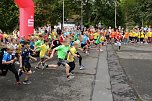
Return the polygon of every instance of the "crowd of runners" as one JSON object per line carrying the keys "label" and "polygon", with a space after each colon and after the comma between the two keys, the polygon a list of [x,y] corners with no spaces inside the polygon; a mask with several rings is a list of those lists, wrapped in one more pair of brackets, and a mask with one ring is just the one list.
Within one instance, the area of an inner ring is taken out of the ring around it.
{"label": "crowd of runners", "polygon": [[[0,32],[0,75],[5,77],[9,69],[12,73],[14,73],[16,80],[17,84],[21,84],[20,78],[22,77],[22,74],[26,74],[24,79],[23,84],[31,84],[31,81],[29,79],[32,73],[31,67],[32,69],[33,65],[31,63],[31,59],[37,62],[35,69],[54,69],[60,66],[61,65],[65,67],[67,81],[74,78],[74,70],[76,66],[75,63],[75,59],[78,59],[80,71],[81,70],[85,69],[85,66],[82,65],[82,52],[87,55],[89,55],[90,51],[90,49],[95,48],[96,48],[98,52],[103,52],[102,47],[108,44],[112,44],[116,46],[120,50],[122,44],[127,45],[125,44],[132,43],[143,43],[147,44],[152,42],[152,30],[150,26],[148,27],[142,28],[136,27],[133,29],[129,31],[124,29],[120,27],[115,29],[110,27],[106,29],[104,28],[96,28],[92,26],[89,28],[84,28],[82,32],[79,27],[71,28],[66,28],[62,31],[59,29],[52,29],[48,26],[49,27],[44,27],[40,28],[33,34],[28,36],[26,40],[22,35],[19,39],[19,35],[18,31],[14,31],[12,35],[7,35],[4,31],[4,33]],[[53,60],[56,55],[58,59],[56,64],[47,64],[48,62],[46,61],[51,61]],[[80,55],[80,51],[82,51],[81,53]]]}

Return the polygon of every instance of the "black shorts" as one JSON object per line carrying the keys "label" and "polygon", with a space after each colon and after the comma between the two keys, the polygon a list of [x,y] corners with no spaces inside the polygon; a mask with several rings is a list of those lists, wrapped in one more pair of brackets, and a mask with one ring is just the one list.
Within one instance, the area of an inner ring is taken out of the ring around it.
{"label": "black shorts", "polygon": [[86,45],[87,44],[81,44],[81,48],[84,48]]}
{"label": "black shorts", "polygon": [[35,57],[39,57],[40,51],[36,51]]}
{"label": "black shorts", "polygon": [[31,65],[28,61],[27,63],[23,63],[23,67],[22,67],[24,72],[27,72],[31,70]]}
{"label": "black shorts", "polygon": [[143,42],[144,40],[144,38],[140,38],[140,41]]}
{"label": "black shorts", "polygon": [[2,65],[1,63],[0,68],[1,72],[0,76],[6,76],[8,71],[8,69],[6,65]]}
{"label": "black shorts", "polygon": [[58,66],[63,65],[64,67],[67,63],[66,60],[60,59],[59,59],[57,64]]}
{"label": "black shorts", "polygon": [[74,62],[69,62],[68,64],[73,71],[75,67],[75,62],[73,61]]}
{"label": "black shorts", "polygon": [[129,37],[129,38],[132,42],[133,38],[130,36]]}

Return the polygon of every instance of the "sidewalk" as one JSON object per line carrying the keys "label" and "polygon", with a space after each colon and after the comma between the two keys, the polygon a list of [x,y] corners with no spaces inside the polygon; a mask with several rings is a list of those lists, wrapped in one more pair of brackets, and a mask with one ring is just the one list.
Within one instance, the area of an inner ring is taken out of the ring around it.
{"label": "sidewalk", "polygon": [[111,89],[110,78],[108,70],[107,56],[107,52],[106,47],[103,47],[103,49],[104,51],[99,54],[98,62],[97,67],[97,71],[96,75],[95,84],[93,92],[92,101],[113,101],[113,99]]}

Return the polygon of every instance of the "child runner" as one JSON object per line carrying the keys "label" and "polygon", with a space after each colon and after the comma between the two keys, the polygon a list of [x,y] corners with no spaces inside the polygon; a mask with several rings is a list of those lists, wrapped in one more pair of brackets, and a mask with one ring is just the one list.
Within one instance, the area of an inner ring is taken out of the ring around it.
{"label": "child runner", "polygon": [[115,37],[116,41],[115,46],[119,47],[118,50],[122,49],[121,48],[121,42],[122,36],[119,32]]}
{"label": "child runner", "polygon": [[88,38],[87,33],[86,32],[83,36],[82,35],[83,39],[81,43],[81,48],[83,48],[85,53],[88,54],[89,54],[88,51],[88,47],[87,43],[89,39],[89,36]]}
{"label": "child runner", "polygon": [[73,41],[73,45],[70,49],[70,53],[69,51],[68,56],[67,58],[68,64],[70,67],[69,73],[72,74],[74,74],[72,72],[75,68],[74,56],[75,57],[79,57],[81,56],[77,55],[77,50],[79,43],[75,41],[74,43]]}
{"label": "child runner", "polygon": [[31,44],[27,41],[25,41],[24,44],[24,48],[22,49],[22,53],[20,57],[20,68],[24,69],[22,70],[24,71],[20,70],[19,71],[19,76],[21,76],[23,72],[26,74],[25,78],[23,82],[23,84],[31,84],[31,80],[30,82],[29,78],[32,73],[31,69],[31,65],[29,61],[30,59],[30,58],[36,61],[37,61],[37,59],[31,56],[30,53],[30,48],[29,44]]}
{"label": "child runner", "polygon": [[95,40],[95,45],[99,46],[98,47],[98,49],[97,50],[102,52],[104,50],[100,49],[102,48],[102,44],[104,43],[104,37],[100,31],[100,35],[98,36],[96,42]]}
{"label": "child runner", "polygon": [[[69,80],[73,78],[74,77],[70,76],[69,69],[70,71],[70,68],[66,61],[67,60],[65,60],[69,50],[70,50],[69,44],[69,40],[68,39],[64,39],[63,43],[61,43],[63,44],[53,49],[50,59],[52,59],[54,55],[55,51],[57,51],[58,61],[57,65],[55,64],[44,66],[47,68],[56,68],[60,66],[61,65],[65,66],[66,70],[67,81],[68,80]],[[47,60],[49,59],[45,60],[45,63]]]}
{"label": "child runner", "polygon": [[14,63],[16,60],[16,58],[12,59],[12,54],[14,50],[14,47],[10,45],[8,46],[7,47],[7,51],[5,51],[3,56],[2,63],[3,76],[5,76],[7,74],[8,70],[9,70],[14,73],[16,80],[16,81],[18,85],[22,83],[20,82],[19,78],[18,73],[15,67]]}
{"label": "child runner", "polygon": [[[82,57],[78,51],[77,52],[76,54],[79,55],[78,59],[79,57],[79,62],[80,70],[86,69],[85,68],[82,64]],[[82,51],[84,50],[81,48],[81,40],[80,42],[81,38],[80,35],[81,37],[80,33],[76,39],[75,39],[78,44],[79,49],[78,47],[78,49]]]}
{"label": "child runner", "polygon": [[[35,45],[35,48],[40,46],[44,43],[42,35],[40,35],[38,40],[36,41],[34,47]],[[40,52],[40,48],[37,48],[36,51],[36,56],[39,57]]]}
{"label": "child runner", "polygon": [[40,61],[38,63],[35,68],[37,69],[41,69],[39,67],[40,63],[42,66],[42,70],[44,66],[43,60],[44,61],[45,58],[47,58],[46,54],[48,49],[47,47],[48,43],[49,42],[45,40],[43,44],[35,49],[40,48],[40,54],[39,58],[40,56]]}

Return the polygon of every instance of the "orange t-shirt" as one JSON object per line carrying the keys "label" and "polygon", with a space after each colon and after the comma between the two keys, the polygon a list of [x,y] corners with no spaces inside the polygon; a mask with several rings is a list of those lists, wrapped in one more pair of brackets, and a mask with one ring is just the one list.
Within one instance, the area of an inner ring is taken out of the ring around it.
{"label": "orange t-shirt", "polygon": [[111,38],[115,38],[116,34],[116,32],[112,32],[111,34]]}
{"label": "orange t-shirt", "polygon": [[129,33],[127,31],[125,34],[125,38],[128,39],[129,37]]}

